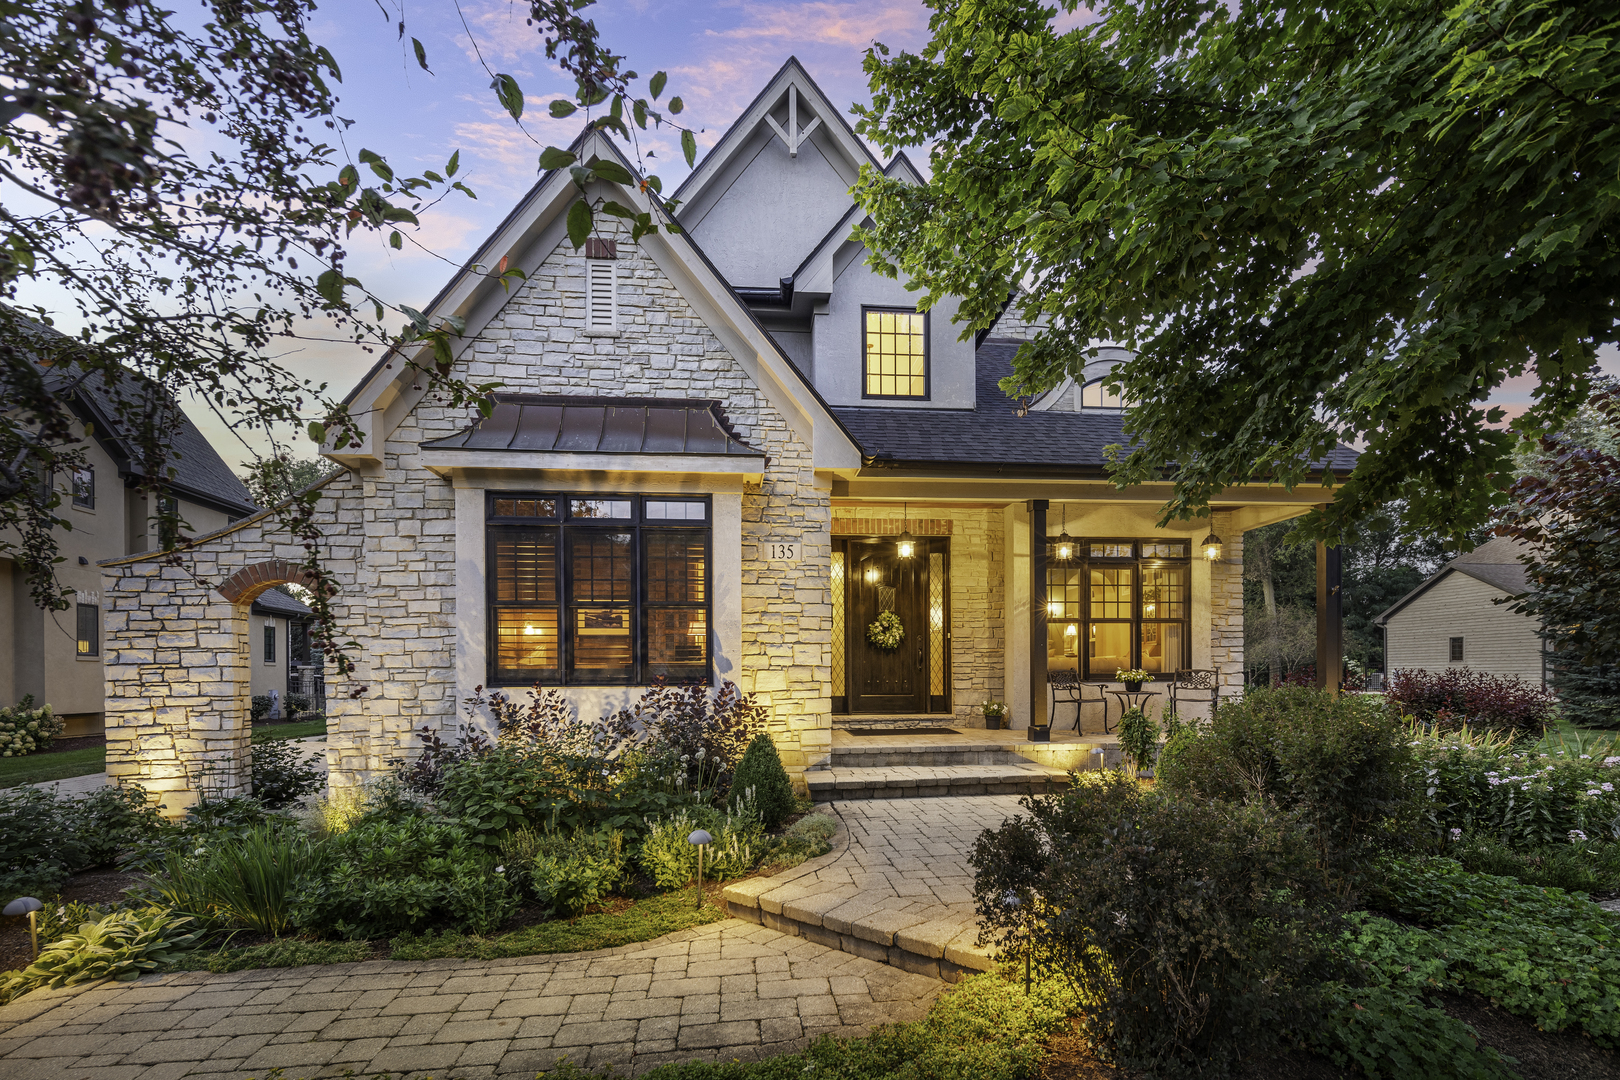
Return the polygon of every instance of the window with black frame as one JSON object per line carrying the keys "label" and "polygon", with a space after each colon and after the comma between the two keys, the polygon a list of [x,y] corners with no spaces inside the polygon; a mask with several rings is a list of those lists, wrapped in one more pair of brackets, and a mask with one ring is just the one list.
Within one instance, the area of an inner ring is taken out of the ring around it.
{"label": "window with black frame", "polygon": [[640,685],[655,677],[708,680],[710,672],[710,504],[707,497],[490,493],[487,502],[487,541],[489,576],[489,681],[493,686],[537,682],[567,685]]}
{"label": "window with black frame", "polygon": [[1166,676],[1190,666],[1190,544],[1185,540],[1097,539],[1072,544],[1073,557],[1059,561],[1056,537],[1047,540],[1048,669],[1074,671],[1090,681],[1113,681],[1118,670],[1134,668]]}

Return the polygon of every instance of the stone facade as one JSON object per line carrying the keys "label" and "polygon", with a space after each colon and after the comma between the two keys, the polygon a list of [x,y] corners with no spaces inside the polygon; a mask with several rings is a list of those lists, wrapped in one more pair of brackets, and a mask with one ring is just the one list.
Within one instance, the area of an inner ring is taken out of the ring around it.
{"label": "stone facade", "polygon": [[[464,353],[457,374],[476,381],[501,380],[509,391],[719,399],[740,438],[769,455],[763,480],[743,490],[740,568],[718,552],[713,580],[740,575],[743,613],[740,669],[729,676],[770,710],[769,728],[793,774],[830,750],[830,496],[816,481],[808,447],[655,263],[625,235],[618,237],[618,336],[589,335],[584,328],[585,258],[564,241]],[[334,786],[352,785],[387,768],[389,759],[408,753],[418,729],[453,730],[458,718],[456,605],[483,603],[481,587],[457,593],[455,492],[451,483],[422,467],[420,445],[464,429],[473,419],[428,395],[387,435],[381,469],[345,472],[328,483],[320,507],[325,558],[344,587],[334,606],[357,663],[355,679],[341,685],[329,674],[329,762]],[[238,791],[246,781],[238,764],[247,744],[249,665],[248,605],[272,581],[240,577],[246,568],[277,560],[299,562],[304,554],[263,514],[199,541],[177,567],[155,552],[103,565],[108,584],[109,772],[168,792],[197,791],[207,761],[223,790]],[[798,564],[764,562],[760,548],[767,542],[797,542],[802,554]]]}

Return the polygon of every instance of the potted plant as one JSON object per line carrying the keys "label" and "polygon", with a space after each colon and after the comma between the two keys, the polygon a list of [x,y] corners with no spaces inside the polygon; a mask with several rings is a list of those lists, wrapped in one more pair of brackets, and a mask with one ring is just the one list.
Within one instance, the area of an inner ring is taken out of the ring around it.
{"label": "potted plant", "polygon": [[1139,669],[1121,669],[1116,672],[1116,679],[1124,684],[1125,691],[1131,693],[1141,692],[1144,683],[1152,678],[1152,673]]}
{"label": "potted plant", "polygon": [[1007,711],[1007,705],[1003,702],[992,700],[984,703],[981,708],[984,716],[987,730],[998,730],[1002,728]]}

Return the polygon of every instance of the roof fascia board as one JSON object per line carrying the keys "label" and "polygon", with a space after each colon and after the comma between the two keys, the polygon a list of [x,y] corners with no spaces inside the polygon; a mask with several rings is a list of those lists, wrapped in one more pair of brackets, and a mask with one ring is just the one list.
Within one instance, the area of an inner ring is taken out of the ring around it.
{"label": "roof fascia board", "polygon": [[705,193],[724,170],[724,166],[747,145],[756,129],[765,128],[764,118],[776,106],[791,84],[797,88],[802,108],[808,95],[810,108],[822,121],[810,136],[811,140],[826,132],[825,148],[835,147],[855,170],[867,163],[881,169],[881,164],[854,132],[842,110],[837,109],[795,57],[790,57],[675,192],[673,197],[683,205],[701,209]]}

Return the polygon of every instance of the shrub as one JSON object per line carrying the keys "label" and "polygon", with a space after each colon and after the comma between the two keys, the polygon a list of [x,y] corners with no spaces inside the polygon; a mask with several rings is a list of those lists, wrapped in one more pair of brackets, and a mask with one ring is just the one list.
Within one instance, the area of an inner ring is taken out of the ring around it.
{"label": "shrub", "polygon": [[729,790],[732,773],[754,735],[763,728],[766,712],[729,680],[713,691],[701,683],[673,685],[657,679],[634,706],[603,719],[611,731],[652,751],[665,750],[685,765],[693,789],[712,789],[722,794]]}
{"label": "shrub", "polygon": [[602,900],[620,882],[626,858],[622,833],[616,831],[576,830],[570,835],[553,834],[532,860],[529,871],[532,891],[538,900],[552,910],[560,910],[572,919],[584,913],[589,906]]}
{"label": "shrub", "polygon": [[1412,752],[1398,714],[1380,699],[1359,695],[1333,695],[1312,688],[1284,687],[1275,689],[1252,688],[1239,700],[1222,702],[1206,729],[1180,743],[1177,751],[1155,771],[1159,782],[1169,793],[1234,802],[1258,798],[1295,813],[1317,847],[1319,863],[1325,868],[1343,865],[1361,851],[1383,821],[1400,810],[1410,791],[1408,780]]}
{"label": "shrub", "polygon": [[351,939],[382,937],[435,924],[484,934],[494,930],[517,909],[517,892],[462,828],[414,818],[398,822],[368,821],[326,839],[319,847],[320,863],[301,880],[295,892],[291,919],[295,925],[313,930],[331,931]]}
{"label": "shrub", "polygon": [[1501,677],[1463,667],[1433,672],[1422,670],[1400,670],[1393,673],[1385,696],[1405,713],[1430,727],[1451,731],[1466,725],[1513,735],[1539,735],[1552,718],[1556,701],[1552,694],[1515,676]]}
{"label": "shrub", "polygon": [[794,867],[810,859],[828,853],[831,849],[830,841],[838,826],[837,820],[829,814],[809,813],[799,819],[779,837],[768,841],[765,851],[761,858],[761,865],[771,866],[779,870]]}
{"label": "shrub", "polygon": [[661,888],[682,888],[696,877],[698,861],[698,849],[689,842],[690,833],[699,829],[708,831],[714,839],[704,854],[704,871],[706,880],[719,881],[748,872],[765,850],[763,828],[751,803],[744,794],[735,804],[733,811],[723,814],[711,808],[698,806],[683,810],[670,817],[651,821],[638,858],[642,868]]}
{"label": "shrub", "polygon": [[1064,795],[1022,801],[1032,816],[1018,816],[978,838],[971,855],[976,905],[987,935],[1006,949],[1022,949],[1029,941],[1042,964],[1054,964],[1074,981],[1088,1007],[1080,1022],[1125,1065],[1161,1074],[1226,1071],[1240,1053],[1266,1048],[1309,1001],[1311,983],[1325,963],[1324,936],[1331,914],[1296,819],[1258,804],[1243,805],[1170,799],[1147,793],[1118,773],[1086,774]]}
{"label": "shrub", "polygon": [[318,755],[312,753],[305,757],[294,743],[288,740],[268,740],[251,746],[252,789],[255,797],[268,809],[282,809],[326,787],[326,775],[314,763]]}
{"label": "shrub", "polygon": [[793,789],[774,742],[768,734],[760,733],[750,742],[737,767],[731,789],[739,796],[751,792],[763,825],[768,829],[776,829],[794,811],[795,802]]}
{"label": "shrub", "polygon": [[269,695],[252,695],[250,702],[250,719],[252,723],[260,723],[268,718],[272,709],[272,703]]}
{"label": "shrub", "polygon": [[145,791],[134,784],[104,788],[82,798],[62,796],[56,788],[22,787],[0,791],[0,892],[18,895],[54,893],[72,872],[113,862],[121,854],[158,835],[164,825]]}
{"label": "shrub", "polygon": [[1126,711],[1119,721],[1119,744],[1122,752],[1129,764],[1134,777],[1153,766],[1158,746],[1158,725],[1137,707]]}
{"label": "shrub", "polygon": [[277,936],[290,927],[292,898],[299,879],[317,865],[317,848],[296,829],[266,823],[239,837],[229,836],[188,851],[169,851],[142,889],[150,898],[206,923],[221,923],[244,927]]}
{"label": "shrub", "polygon": [[117,911],[93,923],[89,921],[41,950],[39,957],[25,969],[8,973],[0,987],[0,1002],[7,1002],[38,987],[62,987],[108,977],[121,981],[132,981],[142,973],[157,970],[197,944],[200,936],[189,919],[158,908],[141,911]]}
{"label": "shrub", "polygon": [[1412,740],[1423,783],[1422,815],[1435,841],[1458,836],[1490,838],[1515,848],[1528,849],[1568,843],[1573,839],[1620,840],[1620,770],[1609,767],[1620,760],[1517,751],[1505,741],[1490,735],[1461,730],[1417,735]]}
{"label": "shrub", "polygon": [[49,703],[34,709],[32,695],[26,695],[16,705],[0,709],[0,757],[17,757],[48,749],[65,728],[65,721],[55,715]]}

